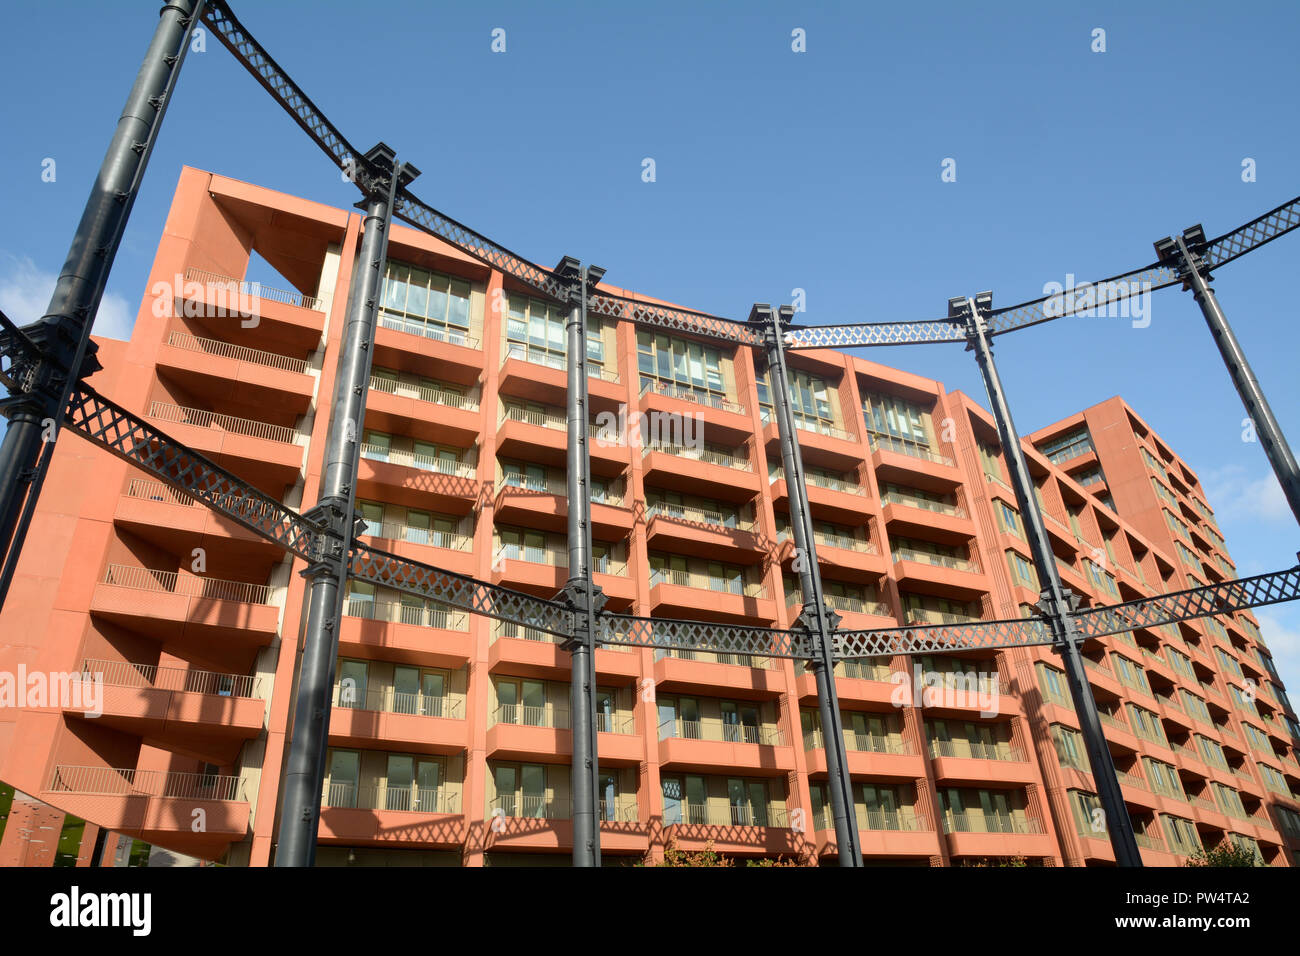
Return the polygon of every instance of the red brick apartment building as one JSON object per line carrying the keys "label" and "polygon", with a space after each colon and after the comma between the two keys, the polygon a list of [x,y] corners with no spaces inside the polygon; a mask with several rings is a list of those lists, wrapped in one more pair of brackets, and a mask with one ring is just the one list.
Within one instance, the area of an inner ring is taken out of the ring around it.
{"label": "red brick apartment building", "polygon": [[[103,673],[102,716],[56,702],[0,711],[0,780],[94,826],[204,859],[261,867],[273,859],[305,586],[299,561],[76,437],[62,438],[1,626],[0,670]],[[547,638],[491,620],[354,584],[343,619],[337,681],[351,689],[333,708],[320,834],[320,864],[535,865],[570,861],[568,655]],[[378,545],[421,561],[548,597],[565,582],[564,345],[560,312],[448,245],[399,225],[391,237],[358,485],[359,509]],[[100,341],[100,391],[297,509],[316,501],[335,363],[362,216],[188,168],[183,171],[130,342]],[[1039,590],[989,413],[943,384],[830,350],[791,353],[794,398],[825,587],[848,628],[1018,616]],[[788,501],[761,358],[743,347],[591,320],[592,408],[702,415],[702,443],[593,442],[595,577],[615,611],[788,627],[801,602],[791,567]],[[1112,864],[1110,843],[1090,826],[1097,799],[1063,674],[1050,648],[841,664],[836,675],[863,851],[870,863],[945,865],[1015,857],[1048,865]],[[611,648],[596,651],[602,843],[606,863],[660,857],[667,842],[747,857],[830,858],[835,852],[813,675],[788,660]],[[1146,863],[1170,866],[1227,838],[1252,847],[1271,865],[1300,862],[1300,729],[1253,616],[1243,612],[1089,642],[1089,676]],[[1118,397],[1029,436],[1025,447],[1064,582],[1091,602],[1110,603],[1236,576],[1197,475]],[[296,288],[260,291],[253,320],[215,316],[220,283],[244,278],[255,250]],[[896,707],[917,663],[928,673],[977,672],[986,702],[949,695]]]}

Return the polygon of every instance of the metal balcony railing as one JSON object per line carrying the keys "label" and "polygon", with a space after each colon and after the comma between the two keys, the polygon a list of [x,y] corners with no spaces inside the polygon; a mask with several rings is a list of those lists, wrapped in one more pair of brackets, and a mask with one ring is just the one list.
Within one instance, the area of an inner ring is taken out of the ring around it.
{"label": "metal balcony railing", "polygon": [[[874,809],[870,810],[856,804],[854,808],[856,821],[859,829],[867,831],[885,831],[908,832],[927,831],[931,829],[927,817],[912,807],[901,807],[895,810]],[[817,819],[817,825],[819,830],[831,830],[834,826],[830,807],[823,805]]]}
{"label": "metal balcony railing", "polygon": [[103,584],[139,590],[245,603],[269,604],[271,591],[269,586],[229,580],[194,576],[181,576],[176,572],[155,570],[131,566],[111,564],[106,567]]}
{"label": "metal balcony railing", "polygon": [[653,452],[659,452],[669,455],[741,471],[753,472],[753,465],[748,457],[706,448],[696,448],[665,442],[655,442],[643,445],[642,453],[643,457]]}
{"label": "metal balcony railing", "polygon": [[283,290],[195,268],[188,268],[185,275],[186,281],[195,281],[203,283],[208,291],[220,292],[226,295],[232,294],[277,302],[315,311],[322,311],[322,302],[320,298],[303,294],[294,290]]}
{"label": "metal balcony railing", "polygon": [[494,815],[499,810],[503,816],[510,818],[524,818],[560,820],[571,818],[571,807],[569,803],[555,800],[541,795],[519,794],[501,794],[492,799],[489,805],[490,815]]}
{"label": "metal balcony railing", "polygon": [[704,804],[684,802],[678,804],[678,813],[665,812],[665,825],[679,823],[689,825],[772,827],[789,827],[789,812],[782,808],[763,806],[753,807],[746,805],[723,805],[711,803]]}
{"label": "metal balcony railing", "polygon": [[650,391],[663,396],[736,414],[744,414],[746,409],[744,405],[712,393],[697,390],[643,377],[639,395],[643,396]]}
{"label": "metal balcony railing", "polygon": [[661,517],[713,526],[730,530],[754,531],[756,527],[754,520],[742,517],[736,512],[725,512],[712,509],[680,505],[658,501],[650,504],[646,510],[647,520],[657,517]]}
{"label": "metal balcony railing", "polygon": [[1138,831],[1134,832],[1135,841],[1140,848],[1156,851],[1164,852],[1166,848],[1163,842],[1160,838]]}
{"label": "metal balcony railing", "polygon": [[[514,421],[558,431],[567,432],[568,424],[565,413],[558,409],[548,409],[541,411],[506,402],[502,404],[499,422]],[[605,444],[623,444],[623,437],[615,430],[612,437],[599,424],[589,423],[588,433],[591,438],[598,439]]]}
{"label": "metal balcony railing", "polygon": [[903,547],[896,547],[891,549],[892,558],[895,562],[904,561],[930,565],[972,573],[980,573],[980,566],[978,561],[957,556],[925,552]]}
{"label": "metal balcony railing", "polygon": [[[792,410],[796,428],[810,433],[824,435],[846,441],[855,442],[857,438],[852,433],[827,421],[802,414]],[[773,409],[767,405],[760,405],[760,419],[763,425],[771,425],[773,418]]]}
{"label": "metal balcony railing", "polygon": [[406,624],[462,632],[468,631],[469,613],[451,608],[401,604],[397,602],[380,602],[352,597],[345,604],[344,612],[346,616],[390,623]]}
{"label": "metal balcony railing", "polygon": [[127,662],[88,658],[82,661],[81,673],[99,678],[105,685],[112,686],[204,694],[237,698],[257,698],[261,677]]}
{"label": "metal balcony railing", "polygon": [[[889,664],[872,660],[844,660],[839,665],[839,676],[846,678],[887,682],[891,682],[893,671]],[[811,673],[811,669],[805,661],[799,664],[805,673]]]}
{"label": "metal balcony railing", "polygon": [[308,437],[289,427],[271,424],[163,402],[153,401],[147,417],[160,421],[212,429],[283,444],[296,445],[304,444]]}
{"label": "metal balcony railing", "polygon": [[413,785],[404,787],[362,786],[348,782],[330,782],[326,787],[322,802],[322,807],[335,808],[460,814],[460,793],[444,788],[423,788]]}
{"label": "metal balcony railing", "polygon": [[[1117,715],[1111,714],[1099,709],[1097,713],[1102,724],[1127,733],[1131,733],[1132,731],[1128,724],[1126,719],[1122,715]],[[1072,700],[1068,706],[1073,707]]]}
{"label": "metal balcony railing", "polygon": [[615,713],[595,713],[597,732],[630,735],[635,734],[635,718],[630,715]]}
{"label": "metal balcony railing", "polygon": [[145,796],[194,800],[231,801],[245,801],[239,777],[199,773],[59,765],[54,768],[48,792],[122,796]]}
{"label": "metal balcony railing", "polygon": [[[846,747],[849,751],[899,755],[908,755],[913,753],[913,748],[905,739],[898,735],[882,735],[857,733],[847,728],[843,733]],[[821,728],[817,727],[803,733],[804,750],[824,749],[825,739]]]}
{"label": "metal balcony railing", "polygon": [[931,450],[926,446],[868,430],[868,438],[873,450],[880,450],[897,453],[949,467],[955,467],[954,459]]}
{"label": "metal balcony railing", "polygon": [[764,746],[785,746],[785,736],[779,728],[761,725],[728,723],[716,718],[690,721],[677,718],[661,721],[659,728],[659,739],[676,738],[720,742],[756,744]]}
{"label": "metal balcony railing", "polygon": [[909,624],[959,624],[977,622],[982,619],[975,615],[945,612],[924,608],[906,608],[905,617]]}
{"label": "metal balcony railing", "polygon": [[[886,617],[893,616],[888,605],[880,601],[851,595],[829,594],[824,594],[825,601],[835,610],[850,613],[863,614]],[[786,602],[788,607],[805,604],[801,589],[796,588],[787,591]]]}
{"label": "metal balcony railing", "polygon": [[944,827],[946,833],[963,832],[1003,833],[1016,834],[1040,834],[1045,832],[1042,821],[1038,819],[993,813],[966,812],[958,813],[949,811],[945,814]]}
{"label": "metal balcony railing", "polygon": [[[806,468],[804,476],[807,485],[850,494],[858,494],[861,490],[860,485],[854,480],[825,474],[815,470]],[[784,471],[780,465],[769,464],[769,483],[784,480]]]}
{"label": "metal balcony railing", "polygon": [[567,485],[564,474],[548,473],[540,477],[523,473],[507,472],[497,479],[496,490],[498,492],[505,488],[512,488],[544,494],[567,495]]}
{"label": "metal balcony railing", "polygon": [[655,648],[655,659],[658,660],[669,657],[683,660],[741,666],[762,669],[774,669],[776,665],[771,658],[748,655],[672,648]]}
{"label": "metal balcony railing", "polygon": [[380,309],[378,323],[380,327],[454,345],[475,349],[480,347],[479,340],[468,335],[466,329],[414,319]]}
{"label": "metal balcony railing", "polygon": [[193,506],[197,504],[196,500],[190,496],[175,490],[161,482],[148,479],[132,478],[129,483],[125,496],[138,499],[150,500],[185,506]]}
{"label": "metal balcony railing", "polygon": [[[868,554],[879,554],[878,549],[874,543],[866,539],[833,532],[815,531],[814,536],[815,543],[820,546]],[[784,527],[778,530],[777,538],[778,542],[783,542],[792,537],[789,527]]]}
{"label": "metal balcony railing", "polygon": [[651,571],[649,582],[651,587],[662,584],[694,588],[754,598],[766,598],[766,589],[764,585],[751,582],[746,582],[738,578],[723,578],[695,572],[677,570],[666,568],[658,568]]}
{"label": "metal balcony railing", "polygon": [[489,714],[489,727],[499,724],[507,724],[558,729],[568,729],[570,725],[568,709],[558,709],[551,705],[534,705],[502,704]]}
{"label": "metal balcony railing", "polygon": [[952,757],[956,758],[992,760],[1008,762],[1025,762],[1027,758],[1024,751],[1019,747],[1008,742],[988,743],[980,741],[960,739],[956,740],[942,740],[934,739],[929,741],[930,757]]}
{"label": "metal balcony railing", "polygon": [[229,344],[218,340],[196,336],[183,331],[171,331],[165,344],[179,349],[217,356],[299,374],[306,374],[309,367],[307,360],[289,357],[277,353]]}
{"label": "metal balcony railing", "polygon": [[427,545],[438,548],[467,551],[472,548],[472,536],[455,532],[437,530],[426,527],[415,527],[399,522],[384,521],[380,522],[366,521],[361,535],[404,541],[410,543]]}
{"label": "metal balcony railing", "polygon": [[411,398],[426,402],[469,411],[478,411],[479,405],[477,400],[461,394],[433,386],[415,385],[391,379],[371,376],[369,389],[401,397]]}
{"label": "metal balcony railing", "polygon": [[888,491],[881,495],[881,502],[885,505],[892,504],[926,510],[952,517],[967,518],[967,513],[964,508],[956,504],[944,502],[937,502],[924,498]]}
{"label": "metal balcony railing", "polygon": [[[540,564],[562,569],[568,568],[568,554],[567,547],[549,543],[542,547],[512,544],[500,544],[494,554],[494,566],[499,566],[503,560],[514,560],[530,563]],[[606,554],[592,555],[591,566],[594,573],[617,575],[626,575],[626,562]]]}
{"label": "metal balcony railing", "polygon": [[366,443],[361,444],[361,457],[368,460],[394,464],[461,478],[473,478],[475,474],[475,466],[462,461],[397,450],[382,446]]}
{"label": "metal balcony railing", "polygon": [[439,695],[428,695],[421,693],[399,692],[391,687],[371,689],[360,695],[354,695],[351,690],[345,694],[341,684],[335,684],[333,689],[332,706],[342,709],[351,709],[398,714],[437,717],[451,719],[464,719],[462,697],[447,694]]}
{"label": "metal balcony railing", "polygon": [[[567,370],[567,355],[555,353],[543,348],[536,348],[523,343],[513,342],[507,344],[503,362],[513,359],[518,359],[526,362],[560,370]],[[588,377],[614,383],[620,380],[616,369],[606,369],[603,365],[593,362],[589,359],[587,364],[588,370]]]}

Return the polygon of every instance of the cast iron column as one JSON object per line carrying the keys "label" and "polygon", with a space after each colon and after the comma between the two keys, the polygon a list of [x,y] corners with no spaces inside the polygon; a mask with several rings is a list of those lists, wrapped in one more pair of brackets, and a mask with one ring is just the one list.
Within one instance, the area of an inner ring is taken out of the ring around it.
{"label": "cast iron column", "polygon": [[825,603],[799,445],[789,400],[788,379],[783,340],[784,326],[794,314],[788,305],[776,310],[765,304],[754,304],[748,321],[764,330],[774,415],[777,424],[790,513],[790,523],[795,543],[794,568],[799,575],[804,602],[798,619],[811,638],[814,656],[810,662],[815,676],[829,780],[830,797],[838,847],[837,856],[840,866],[851,867],[863,865],[834,671],[835,662],[833,633],[839,617]]}
{"label": "cast iron column", "polygon": [[1085,670],[1079,645],[1083,642],[1073,618],[1074,607],[1061,580],[1034,491],[1034,487],[995,364],[986,328],[986,316],[991,306],[991,292],[974,297],[949,300],[949,316],[965,319],[968,349],[974,351],[986,387],[999,436],[1042,591],[1039,607],[1049,622],[1054,638],[1054,646],[1061,654],[1099,798],[1105,814],[1106,828],[1119,866],[1143,866],[1130,819]]}
{"label": "cast iron column", "polygon": [[380,296],[395,189],[419,174],[413,167],[397,164],[393,152],[381,142],[365,156],[379,177],[369,184],[363,234],[354,267],[331,404],[319,499],[306,514],[337,532],[303,573],[309,579],[308,608],[294,709],[294,718],[284,781],[284,795],[275,865],[282,868],[314,865],[338,640],[355,519],[355,486],[375,335],[377,306]]}
{"label": "cast iron column", "polygon": [[1161,258],[1175,262],[1184,280],[1184,287],[1192,290],[1235,386],[1295,517],[1300,522],[1300,470],[1279,423],[1274,415],[1240,344],[1226,318],[1209,283],[1213,280],[1200,254],[1205,242],[1204,229],[1198,225],[1184,231],[1182,236],[1163,239],[1154,245]]}

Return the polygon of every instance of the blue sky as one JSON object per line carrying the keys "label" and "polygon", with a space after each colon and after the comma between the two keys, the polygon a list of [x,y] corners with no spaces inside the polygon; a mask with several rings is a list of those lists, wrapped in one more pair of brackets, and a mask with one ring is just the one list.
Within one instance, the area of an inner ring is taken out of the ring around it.
{"label": "blue sky", "polygon": [[[525,255],[549,265],[567,253],[606,267],[610,282],[741,319],[754,301],[784,302],[805,289],[809,323],[942,317],[948,297],[992,289],[996,306],[1040,296],[1047,282],[1100,278],[1152,260],[1152,241],[1200,221],[1215,236],[1300,193],[1300,131],[1293,122],[1300,6],[1290,3],[1201,3],[861,5],[856,3],[440,4],[395,1],[361,9],[349,2],[235,2],[235,12],[360,150],[382,138],[423,171],[413,190],[426,201]],[[1199,472],[1243,575],[1292,565],[1300,538],[1258,444],[1242,442],[1242,411],[1190,294],[1171,289],[1155,295],[1147,329],[1120,319],[1069,319],[1000,339],[999,364],[1022,433],[1122,393]],[[0,105],[0,305],[18,321],[39,317],[155,21],[159,3],[143,0],[107,5],[53,0],[5,8],[0,69],[7,93]],[[358,196],[211,36],[204,52],[190,55],[114,270],[96,329],[128,335],[180,168],[185,163],[343,207]],[[1300,235],[1291,235],[1221,270],[1216,288],[1286,431],[1300,444],[1297,308],[1286,283],[1300,257]],[[973,361],[958,345],[868,350],[869,357],[983,396]],[[1259,612],[1288,684],[1300,693],[1300,608],[1284,606]],[[505,29],[506,52],[491,52],[493,29]],[[956,160],[956,182],[941,182],[942,162]],[[794,29],[806,31],[806,53],[791,51]],[[1256,182],[1242,182],[1242,160],[1255,160]],[[642,182],[643,159],[655,160],[656,182]],[[55,160],[56,181],[41,180],[44,159]],[[1091,50],[1096,28],[1105,30],[1105,53]]]}

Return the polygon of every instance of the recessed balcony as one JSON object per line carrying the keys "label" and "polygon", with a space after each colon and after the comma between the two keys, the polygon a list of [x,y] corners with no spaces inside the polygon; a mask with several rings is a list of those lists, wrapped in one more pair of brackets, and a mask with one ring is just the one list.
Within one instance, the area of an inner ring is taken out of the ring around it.
{"label": "recessed balcony", "polygon": [[301,469],[308,436],[292,428],[154,400],[150,405],[146,417],[159,424],[176,440],[208,456],[221,465],[248,479],[255,485],[271,492],[295,481]]}
{"label": "recessed balcony", "polygon": [[469,633],[469,612],[451,608],[358,599],[354,597],[345,603],[340,632],[340,653],[363,658],[378,658],[425,666],[455,669],[464,666],[471,654],[472,643]]}
{"label": "recessed balcony", "polygon": [[686,771],[709,772],[719,767],[726,767],[764,776],[774,776],[794,770],[794,753],[780,728],[774,725],[727,723],[717,717],[694,720],[674,718],[661,722],[659,728],[659,744],[660,762],[663,767]]}
{"label": "recessed balcony", "polygon": [[391,687],[372,689],[354,699],[335,683],[331,702],[333,707],[329,730],[331,746],[370,747],[378,743],[399,744],[404,752],[451,755],[463,751],[469,743],[469,733],[466,721],[464,696],[449,694],[438,695],[400,692]]}
{"label": "recessed balcony", "polygon": [[465,461],[395,449],[383,445],[361,443],[358,473],[358,493],[366,497],[459,515],[467,513],[473,507],[478,491],[475,466]]}
{"label": "recessed balcony", "polygon": [[468,834],[468,825],[461,806],[461,795],[458,788],[406,786],[359,786],[355,783],[330,781],[323,794],[318,835],[322,842],[373,844],[398,843],[403,846],[461,848]]}
{"label": "recessed balcony", "polygon": [[307,360],[196,335],[184,330],[171,330],[158,353],[157,366],[184,384],[188,393],[216,405],[236,397],[243,402],[255,405],[285,405],[298,415],[306,414],[317,383]]}
{"label": "recessed balcony", "polygon": [[743,503],[752,500],[762,486],[749,456],[736,450],[728,451],[703,445],[696,447],[667,443],[643,445],[643,463],[645,482],[659,488],[725,501]]}
{"label": "recessed balcony", "polygon": [[656,568],[650,574],[650,603],[659,616],[701,620],[714,620],[746,618],[769,622],[775,619],[775,602],[770,598],[766,586],[755,582],[667,568]]}
{"label": "recessed balcony", "polygon": [[241,334],[254,341],[270,337],[303,351],[317,348],[324,330],[324,300],[292,290],[282,290],[195,268],[188,268],[183,288],[175,291],[175,314],[199,320],[210,326],[215,318],[231,324],[232,331],[236,324]]}
{"label": "recessed balcony", "polygon": [[478,399],[462,393],[433,385],[423,385],[390,378],[371,376],[366,402],[366,424],[382,432],[406,435],[420,440],[468,448],[477,440],[482,425]]}
{"label": "recessed balcony", "polygon": [[713,509],[680,505],[658,501],[646,507],[647,535],[651,547],[691,554],[705,558],[743,563],[756,563],[763,557],[758,546],[758,529],[756,523],[735,511],[725,512]]}

